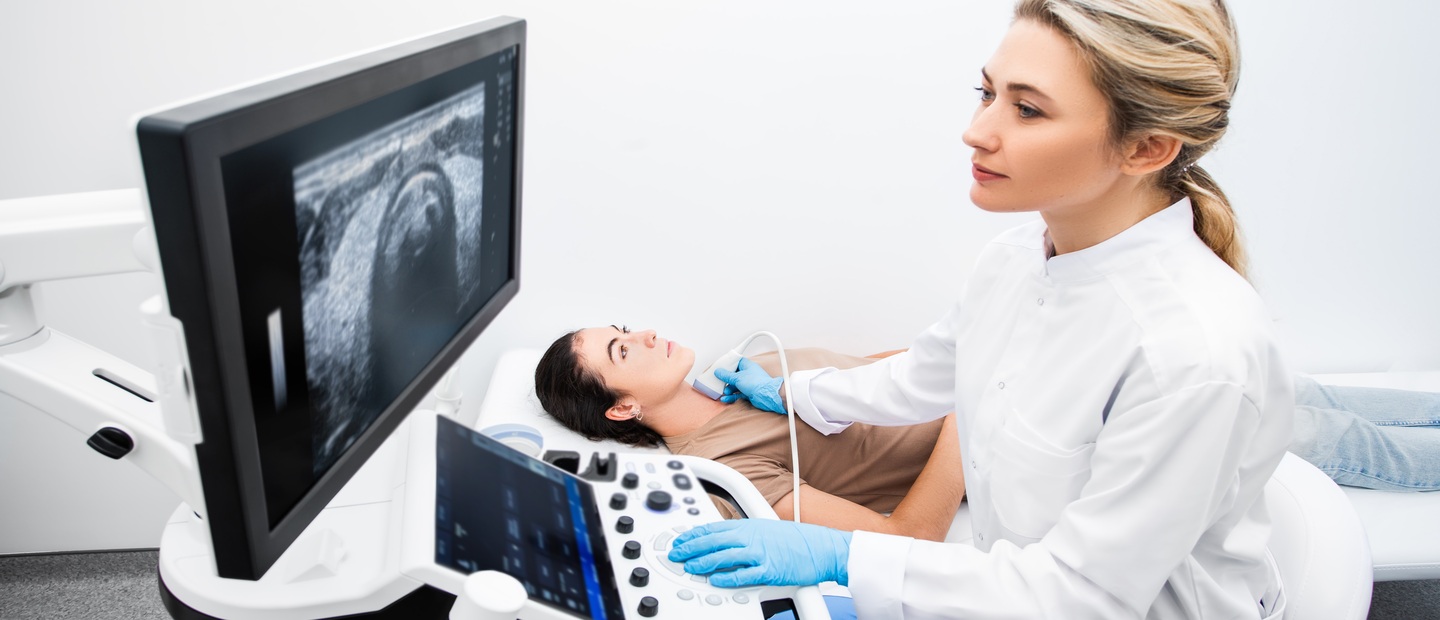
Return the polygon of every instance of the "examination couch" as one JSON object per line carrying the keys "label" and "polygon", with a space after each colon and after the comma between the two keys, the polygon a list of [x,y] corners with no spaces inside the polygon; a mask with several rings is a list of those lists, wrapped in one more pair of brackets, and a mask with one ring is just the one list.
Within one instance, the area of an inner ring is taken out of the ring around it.
{"label": "examination couch", "polygon": [[[1365,618],[1373,580],[1440,579],[1440,535],[1435,534],[1440,520],[1440,493],[1390,493],[1339,487],[1315,467],[1288,453],[1267,489],[1267,499],[1276,527],[1270,547],[1285,580],[1288,600],[1286,617]],[[499,359],[473,424],[482,431],[516,423],[533,428],[543,437],[543,451],[577,451],[584,463],[592,452],[664,450],[640,448],[609,441],[593,442],[564,429],[543,411],[533,390],[533,372],[542,352],[522,348],[507,352]],[[1334,375],[1318,377],[1328,383],[1440,391],[1440,373],[1388,373],[1377,375]],[[963,504],[951,526],[948,542],[969,543],[971,535],[968,510]]]}

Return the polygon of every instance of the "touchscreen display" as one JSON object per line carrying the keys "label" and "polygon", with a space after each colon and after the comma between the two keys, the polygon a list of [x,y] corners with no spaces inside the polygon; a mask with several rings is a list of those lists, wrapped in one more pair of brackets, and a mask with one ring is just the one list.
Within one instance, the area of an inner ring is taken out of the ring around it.
{"label": "touchscreen display", "polygon": [[530,598],[582,618],[617,620],[624,618],[590,484],[443,417],[437,419],[438,434],[436,450],[436,563],[467,574],[483,570],[499,570],[516,578],[525,586]]}

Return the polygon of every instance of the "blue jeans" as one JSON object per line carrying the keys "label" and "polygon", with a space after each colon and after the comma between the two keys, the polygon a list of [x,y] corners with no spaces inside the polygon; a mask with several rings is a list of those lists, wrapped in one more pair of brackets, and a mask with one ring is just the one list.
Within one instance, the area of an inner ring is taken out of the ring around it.
{"label": "blue jeans", "polygon": [[1440,394],[1402,390],[1322,385],[1308,377],[1296,376],[1294,433],[1288,450],[1313,464],[1338,483],[1344,485],[1392,491],[1424,491],[1440,489]]}

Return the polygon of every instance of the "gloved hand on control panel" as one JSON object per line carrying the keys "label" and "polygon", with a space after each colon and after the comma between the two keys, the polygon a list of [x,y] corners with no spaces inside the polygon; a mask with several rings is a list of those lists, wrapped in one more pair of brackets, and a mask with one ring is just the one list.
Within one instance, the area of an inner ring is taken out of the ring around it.
{"label": "gloved hand on control panel", "polygon": [[668,557],[671,561],[682,563],[687,573],[710,576],[710,584],[720,587],[743,587],[763,585],[812,585],[827,581],[848,585],[848,556],[852,533],[814,525],[767,519],[742,519],[704,525],[687,531],[676,537]]}

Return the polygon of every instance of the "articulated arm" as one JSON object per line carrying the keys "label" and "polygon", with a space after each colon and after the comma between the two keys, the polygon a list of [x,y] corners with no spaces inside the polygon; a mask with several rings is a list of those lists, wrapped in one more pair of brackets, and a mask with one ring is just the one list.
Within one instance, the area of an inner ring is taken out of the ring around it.
{"label": "articulated arm", "polygon": [[158,269],[155,246],[138,189],[0,201],[0,390],[77,429],[104,455],[131,461],[167,486],[196,511],[204,511],[193,447],[201,438],[185,374],[183,336],[177,321],[170,317],[161,298],[153,298],[144,304],[147,326],[159,346],[157,376],[42,325],[35,314],[30,285],[43,281]]}

